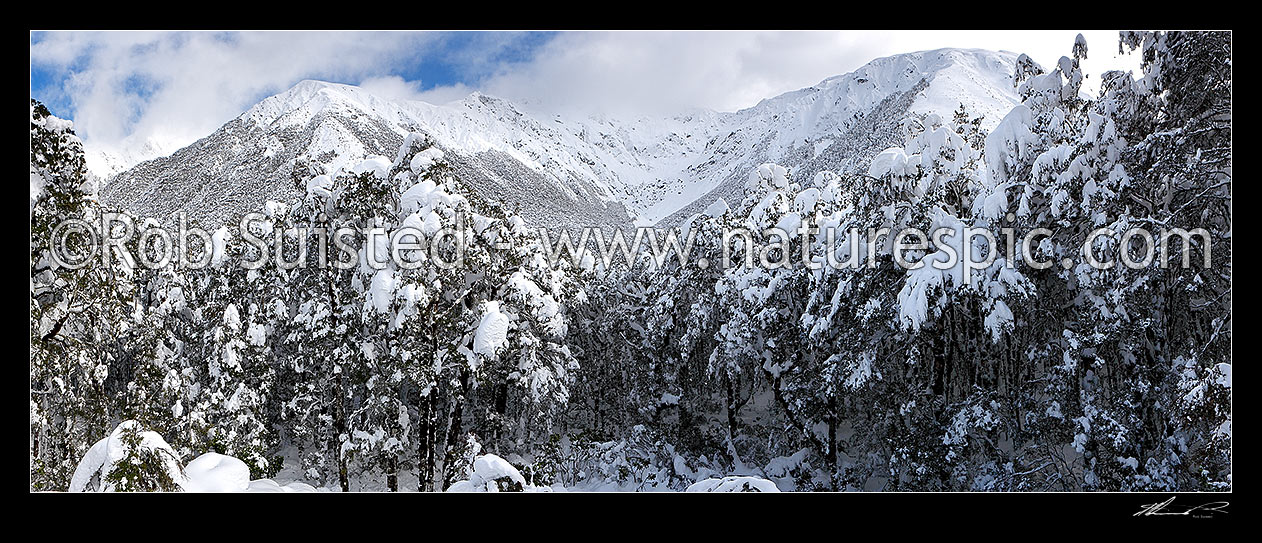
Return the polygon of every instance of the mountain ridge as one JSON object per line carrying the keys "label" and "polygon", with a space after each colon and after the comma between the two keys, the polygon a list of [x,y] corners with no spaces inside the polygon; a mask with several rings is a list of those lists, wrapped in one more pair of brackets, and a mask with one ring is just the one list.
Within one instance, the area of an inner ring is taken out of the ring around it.
{"label": "mountain ridge", "polygon": [[478,92],[446,104],[386,99],[354,86],[308,79],[263,100],[208,136],[165,157],[141,162],[109,179],[102,191],[103,200],[145,214],[162,216],[182,210],[204,220],[220,221],[258,206],[266,199],[294,197],[296,189],[288,181],[299,156],[323,165],[331,174],[373,154],[389,156],[408,133],[424,133],[452,158],[454,169],[488,198],[520,206],[528,221],[567,226],[607,226],[678,223],[688,210],[703,209],[717,197],[730,197],[734,183],[760,162],[778,161],[791,168],[848,170],[866,167],[866,157],[901,141],[893,127],[908,115],[930,112],[948,114],[962,103],[991,126],[1017,101],[1009,79],[1016,54],[973,49],[939,49],[878,58],[850,73],[830,77],[813,86],[775,96],[733,113],[696,109],[670,117],[570,116],[527,111],[507,100]]}

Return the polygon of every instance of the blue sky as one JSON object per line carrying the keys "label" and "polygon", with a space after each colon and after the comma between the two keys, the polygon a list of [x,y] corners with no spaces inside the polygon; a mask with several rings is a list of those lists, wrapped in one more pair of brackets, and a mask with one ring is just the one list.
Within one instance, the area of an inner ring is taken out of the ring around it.
{"label": "blue sky", "polygon": [[[849,72],[878,57],[947,46],[1025,52],[1047,67],[1070,51],[1076,31],[855,31],[741,32],[162,32],[40,32],[31,34],[31,93],[60,117],[71,118],[86,145],[115,150],[154,141],[162,147],[182,146],[208,134],[265,97],[281,92],[305,78],[355,84],[383,97],[443,103],[462,98],[474,90],[509,99],[527,108],[653,114],[693,108],[733,111],[756,104],[759,100],[815,84],[828,77]],[[1085,31],[1090,51],[1085,71],[1098,74],[1109,68],[1135,68],[1137,55],[1118,57],[1116,31]]]}
{"label": "blue sky", "polygon": [[[530,60],[538,48],[557,36],[555,32],[438,32],[428,34],[423,46],[402,49],[390,57],[391,68],[378,75],[397,76],[406,81],[421,82],[416,88],[421,91],[458,85],[474,86],[497,70]],[[72,118],[75,108],[67,86],[74,77],[91,68],[99,46],[86,45],[77,49],[68,63],[32,57],[30,90],[31,96],[44,102],[55,115]],[[121,80],[121,91],[147,102],[162,84],[152,78],[134,74]],[[356,85],[363,81],[362,75],[339,70],[323,71],[316,65],[302,77]],[[187,34],[171,33],[150,44],[128,46],[133,54],[140,55],[143,51],[156,49],[159,41],[174,44],[187,43]],[[31,33],[32,50],[59,36],[46,32]],[[235,42],[235,33],[216,33],[211,35],[228,44]],[[255,97],[259,100],[275,92],[261,90]],[[398,33],[381,33],[392,40]]]}

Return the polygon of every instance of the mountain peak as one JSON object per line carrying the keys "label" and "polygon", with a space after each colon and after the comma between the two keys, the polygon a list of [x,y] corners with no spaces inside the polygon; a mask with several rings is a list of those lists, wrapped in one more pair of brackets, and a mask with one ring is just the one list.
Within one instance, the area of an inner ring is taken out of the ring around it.
{"label": "mountain peak", "polygon": [[254,122],[257,126],[264,126],[279,122],[286,124],[305,124],[318,114],[327,110],[359,110],[370,113],[389,112],[398,108],[397,104],[372,94],[357,86],[309,79],[299,82],[287,90],[267,98],[257,104],[243,114],[240,118]]}
{"label": "mountain peak", "polygon": [[963,102],[974,114],[985,115],[987,123],[999,121],[993,116],[1000,111],[1005,111],[1017,103],[1015,94],[1011,90],[1011,75],[1017,58],[1017,54],[978,49],[942,48],[931,50],[903,53],[877,58],[851,72],[826,78],[814,86],[762,100],[748,111],[760,108],[793,107],[788,104],[814,103],[823,99],[830,109],[868,109],[886,97],[908,91],[926,80],[929,84],[913,108],[915,112],[938,111],[952,111]]}
{"label": "mountain peak", "polygon": [[863,96],[865,89],[873,89],[876,96],[905,92],[924,81],[929,85],[920,92],[910,110],[915,113],[935,112],[946,115],[963,104],[971,115],[984,117],[983,126],[988,129],[994,126],[1003,114],[1019,102],[1012,86],[1011,79],[1017,55],[1009,52],[999,52],[980,49],[943,48],[893,55],[875,59],[852,73],[826,80],[821,86],[839,86],[839,91],[853,97]]}

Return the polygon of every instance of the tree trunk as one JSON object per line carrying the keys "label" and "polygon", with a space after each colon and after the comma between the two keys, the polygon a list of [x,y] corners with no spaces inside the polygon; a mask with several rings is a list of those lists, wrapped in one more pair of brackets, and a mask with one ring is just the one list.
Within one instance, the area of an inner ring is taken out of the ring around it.
{"label": "tree trunk", "polygon": [[460,441],[463,435],[463,407],[465,392],[468,386],[469,375],[466,369],[460,374],[460,387],[452,398],[452,406],[450,420],[448,425],[443,470],[444,474],[442,490],[446,490],[455,482],[454,478],[456,474],[452,463],[457,459],[452,456],[460,445]]}
{"label": "tree trunk", "polygon": [[425,492],[434,491],[434,438],[435,430],[434,419],[435,395],[432,391],[420,401],[420,411],[422,415],[421,441],[419,454],[418,471],[418,490]]}
{"label": "tree trunk", "polygon": [[386,461],[387,479],[387,487],[390,492],[398,492],[398,470],[397,468],[398,462],[396,458],[391,458]]}
{"label": "tree trunk", "polygon": [[[337,387],[335,392],[334,425],[336,434],[333,438],[333,449],[337,455],[338,465],[339,482],[342,492],[349,492],[349,483],[347,463],[341,447],[341,436],[347,433],[348,426],[345,399],[346,393],[348,389],[343,372],[337,372]],[[334,273],[331,269],[326,276],[326,290],[331,310],[330,323],[333,329],[337,329],[338,324],[337,313],[339,302],[334,285],[335,278]]]}
{"label": "tree trunk", "polygon": [[837,477],[838,469],[837,440],[838,418],[836,396],[832,395],[829,400],[828,435],[827,461],[829,466],[829,475],[833,490],[837,490],[839,481]]}
{"label": "tree trunk", "polygon": [[345,434],[347,430],[347,425],[343,394],[345,387],[344,379],[339,373],[339,378],[338,397],[335,412],[337,436],[335,438],[335,450],[338,458],[339,476],[339,482],[342,492],[349,492],[349,487],[348,468],[346,458],[341,449],[341,436]]}

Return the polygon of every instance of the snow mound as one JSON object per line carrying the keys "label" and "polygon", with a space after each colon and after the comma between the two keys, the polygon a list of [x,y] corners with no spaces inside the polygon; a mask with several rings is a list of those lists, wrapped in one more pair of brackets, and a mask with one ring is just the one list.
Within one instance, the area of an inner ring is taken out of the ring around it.
{"label": "snow mound", "polygon": [[261,479],[259,480],[250,481],[249,485],[245,492],[254,493],[311,493],[316,492],[315,487],[301,482],[293,482],[288,484],[282,485],[271,479]]}
{"label": "snow mound", "polygon": [[453,484],[447,491],[452,492],[482,492],[519,491],[534,490],[526,482],[524,478],[518,470],[504,459],[496,455],[488,454],[476,458],[473,464],[473,471],[468,480],[459,481]]}
{"label": "snow mound", "polygon": [[773,481],[761,478],[749,476],[729,476],[721,478],[712,478],[699,481],[689,486],[685,492],[780,492]]}
{"label": "snow mound", "polygon": [[283,485],[271,479],[250,480],[250,472],[248,466],[238,458],[213,452],[208,452],[191,461],[184,469],[187,479],[182,485],[185,492],[208,492],[290,493],[301,492],[316,492],[315,487],[304,483],[294,482]]}
{"label": "snow mound", "polygon": [[189,462],[185,468],[187,480],[183,487],[185,491],[194,492],[242,492],[248,490],[251,484],[249,468],[244,462],[234,457],[212,452],[208,452]]}

